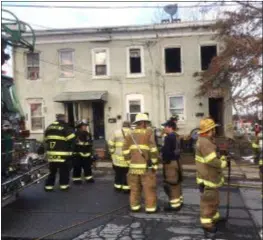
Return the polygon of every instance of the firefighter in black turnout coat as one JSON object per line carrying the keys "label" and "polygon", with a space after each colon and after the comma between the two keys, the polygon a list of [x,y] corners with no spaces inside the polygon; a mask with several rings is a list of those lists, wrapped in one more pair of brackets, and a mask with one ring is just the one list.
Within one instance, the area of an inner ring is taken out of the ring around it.
{"label": "firefighter in black turnout coat", "polygon": [[74,129],[70,128],[68,124],[65,121],[65,114],[57,114],[56,117],[57,120],[47,127],[44,134],[45,146],[46,150],[46,154],[49,164],[49,169],[50,173],[46,181],[45,186],[45,191],[52,191],[54,188],[56,176],[57,171],[59,170],[59,182],[61,190],[67,190],[69,187],[69,179],[70,163],[74,145],[75,136]]}
{"label": "firefighter in black turnout coat", "polygon": [[94,181],[92,173],[92,167],[93,163],[96,159],[96,158],[92,153],[92,145],[93,143],[91,134],[87,131],[88,122],[82,121],[81,122],[77,124],[76,129],[77,127],[76,134],[76,141],[74,153],[73,166],[73,183],[78,184],[82,183],[82,179],[81,174],[83,168],[84,172],[84,176],[87,183],[94,183]]}

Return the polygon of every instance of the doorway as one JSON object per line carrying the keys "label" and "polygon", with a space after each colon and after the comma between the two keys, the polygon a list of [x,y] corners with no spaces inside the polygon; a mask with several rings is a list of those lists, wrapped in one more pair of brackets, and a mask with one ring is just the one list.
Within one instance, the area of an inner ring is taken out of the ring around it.
{"label": "doorway", "polygon": [[78,103],[74,102],[69,102],[67,103],[66,104],[66,108],[68,119],[68,124],[73,128],[75,128],[75,122],[79,120]]}
{"label": "doorway", "polygon": [[216,128],[216,135],[219,136],[223,136],[224,134],[224,99],[222,98],[209,98],[209,114],[212,119],[218,124],[220,124],[220,126]]}
{"label": "doorway", "polygon": [[92,102],[93,120],[94,138],[96,140],[101,139],[105,139],[105,133],[104,116],[104,102]]}
{"label": "doorway", "polygon": [[74,115],[73,102],[68,102],[70,103],[66,103],[66,107],[68,119],[68,124],[72,127],[74,128],[74,121],[75,123],[74,119]]}

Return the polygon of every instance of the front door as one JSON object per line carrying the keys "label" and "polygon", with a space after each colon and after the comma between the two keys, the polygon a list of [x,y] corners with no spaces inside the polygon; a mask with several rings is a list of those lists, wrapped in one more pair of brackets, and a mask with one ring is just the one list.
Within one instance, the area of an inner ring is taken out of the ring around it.
{"label": "front door", "polygon": [[216,123],[220,124],[220,126],[216,128],[216,132],[217,136],[221,136],[224,135],[224,122],[223,118],[224,114],[224,99],[222,98],[209,98],[209,113],[210,115]]}
{"label": "front door", "polygon": [[94,139],[105,139],[105,134],[104,117],[104,102],[94,102],[92,103],[93,119],[93,123],[94,135]]}
{"label": "front door", "polygon": [[66,103],[66,109],[68,118],[68,122],[70,126],[74,128],[75,126],[76,121],[80,120],[79,119],[78,104],[79,103],[73,102],[70,102]]}
{"label": "front door", "polygon": [[68,102],[70,103],[66,103],[67,114],[68,118],[68,122],[70,126],[74,128],[74,113],[73,106],[73,102]]}

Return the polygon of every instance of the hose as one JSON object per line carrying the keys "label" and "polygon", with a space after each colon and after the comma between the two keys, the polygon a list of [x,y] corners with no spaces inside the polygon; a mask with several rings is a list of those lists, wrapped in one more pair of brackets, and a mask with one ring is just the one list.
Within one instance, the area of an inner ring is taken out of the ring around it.
{"label": "hose", "polygon": [[72,228],[77,227],[84,224],[92,221],[97,219],[108,215],[120,210],[129,206],[129,204],[128,206],[127,204],[123,206],[118,208],[102,214],[100,214],[96,216],[95,217],[88,220],[83,221],[72,225],[53,232],[36,239],[34,240],[39,240],[44,239],[48,237],[53,236],[57,234],[68,230]]}

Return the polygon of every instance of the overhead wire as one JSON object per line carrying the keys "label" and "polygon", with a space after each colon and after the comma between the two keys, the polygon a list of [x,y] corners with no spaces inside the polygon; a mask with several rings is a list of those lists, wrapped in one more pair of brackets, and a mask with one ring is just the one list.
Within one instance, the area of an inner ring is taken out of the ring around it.
{"label": "overhead wire", "polygon": [[[141,6],[137,5],[117,6],[91,6],[83,5],[75,6],[77,5],[72,6],[66,5],[43,5],[23,4],[3,4],[2,7],[6,7],[23,8],[47,8],[70,9],[156,9],[165,7],[163,6],[156,6],[158,5],[152,6],[148,6],[147,5]],[[206,4],[200,5],[202,4],[194,5],[188,5],[190,6],[184,5],[179,5],[179,8],[187,8],[185,9],[200,7],[209,7],[214,6],[212,5],[219,2],[217,1],[215,1],[210,4]],[[219,5],[219,7],[227,7],[238,6],[240,5],[236,3],[234,4],[227,4]],[[205,2],[207,1],[203,1],[201,2]]]}

